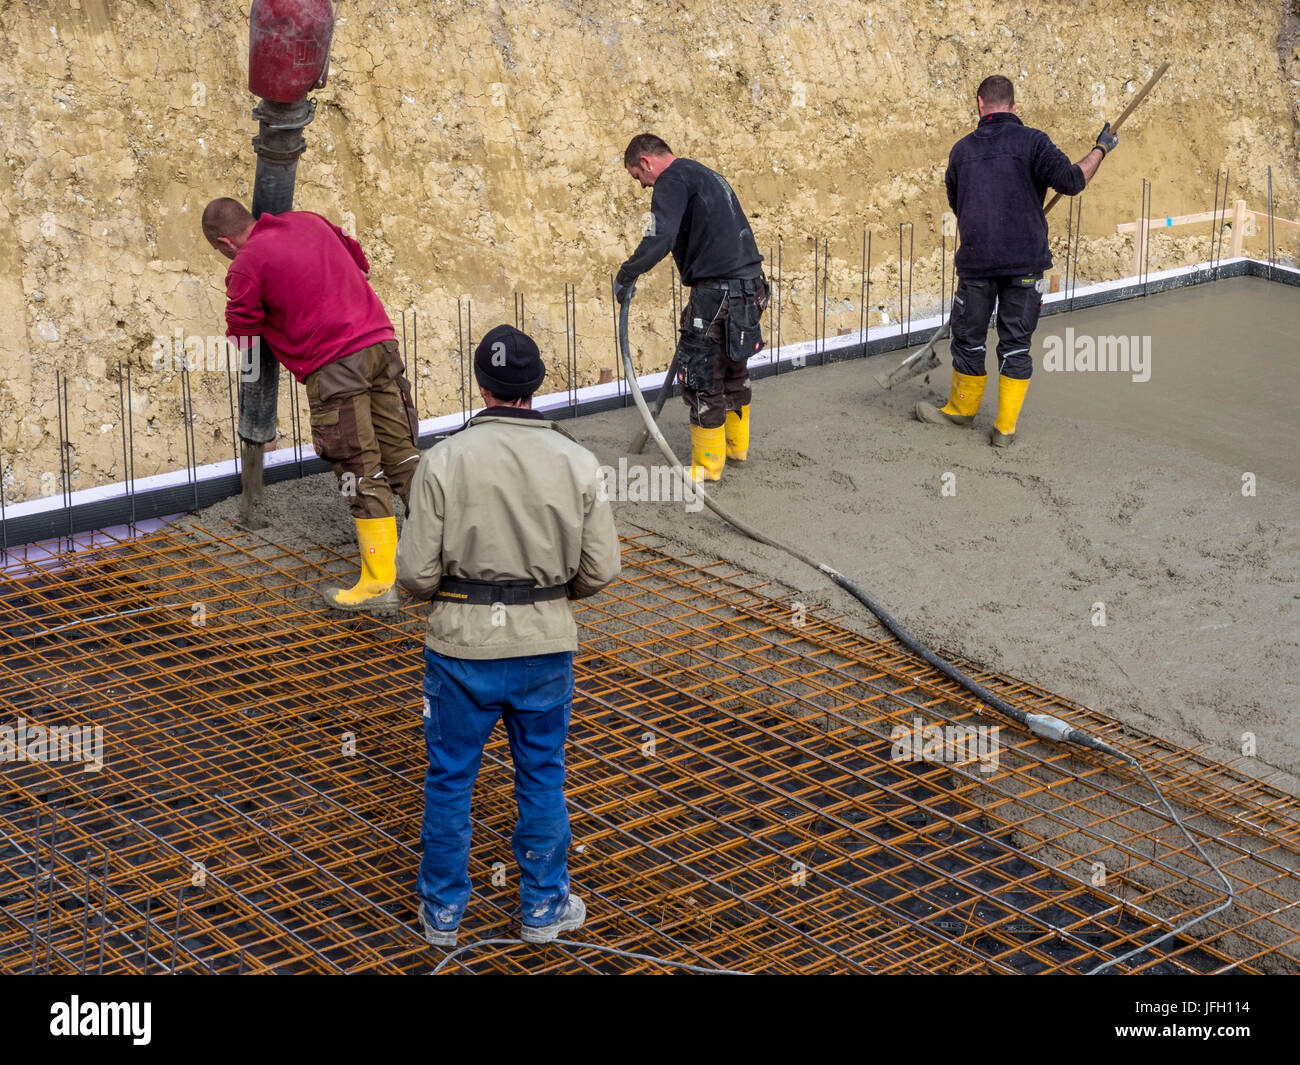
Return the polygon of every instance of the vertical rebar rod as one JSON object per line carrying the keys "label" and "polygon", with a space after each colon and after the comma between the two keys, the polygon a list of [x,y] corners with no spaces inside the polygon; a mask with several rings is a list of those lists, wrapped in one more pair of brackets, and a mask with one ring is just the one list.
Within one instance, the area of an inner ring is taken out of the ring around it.
{"label": "vertical rebar rod", "polygon": [[1213,205],[1211,215],[1211,228],[1208,259],[1212,272],[1217,268],[1214,257],[1215,247],[1215,236],[1218,218],[1219,196],[1219,189],[1222,172],[1222,167],[1217,167],[1216,173]]}
{"label": "vertical rebar rod", "polygon": [[193,485],[194,479],[190,447],[190,438],[187,427],[188,413],[187,386],[189,369],[188,364],[188,352],[181,356],[180,381],[180,401],[183,443],[185,448],[185,470],[187,478],[187,483]]}
{"label": "vertical rebar rod", "polygon": [[[67,455],[67,444],[65,427],[66,411],[66,376],[56,368],[56,410],[59,439],[58,449],[61,496],[68,527],[68,550],[72,551],[72,523],[70,489],[70,465]],[[62,549],[62,532],[60,538],[60,549]]]}
{"label": "vertical rebar rod", "polygon": [[[412,308],[412,359],[413,365],[410,370],[411,375],[410,379],[412,390],[412,405],[416,412],[417,428],[418,433],[418,423],[420,419],[419,398],[420,379],[419,368],[418,329],[418,312],[417,308]],[[419,442],[417,437],[416,443],[417,447]]]}
{"label": "vertical rebar rod", "polygon": [[133,536],[136,530],[136,495],[134,469],[133,393],[132,388],[132,365],[129,357],[126,366],[126,406],[127,428],[129,439],[129,471],[128,475],[130,488],[130,511],[129,530]]}
{"label": "vertical rebar rod", "polygon": [[1147,179],[1143,176],[1141,187],[1137,238],[1140,242],[1138,249],[1138,282],[1142,287],[1142,292],[1145,296],[1144,270],[1146,258],[1145,257],[1146,248],[1150,240],[1150,230],[1147,224]]}
{"label": "vertical rebar rod", "polygon": [[914,224],[910,221],[907,222],[909,236],[908,245],[908,269],[906,327],[904,335],[910,339],[913,295],[914,242]]}
{"label": "vertical rebar rod", "polygon": [[[239,470],[240,452],[235,409],[234,390],[231,365],[232,355],[235,349],[228,343],[226,347],[227,356],[226,379],[228,390],[228,398],[231,433],[233,468],[238,476]],[[237,374],[238,370],[232,371]]]}
{"label": "vertical rebar rod", "polygon": [[813,298],[813,355],[817,354],[819,346],[818,339],[818,301],[820,277],[819,268],[820,239],[815,237],[814,241]]}
{"label": "vertical rebar rod", "polygon": [[565,347],[566,389],[571,418],[576,414],[576,358],[574,354],[574,332],[571,325],[570,283],[565,282],[563,291],[565,323]]}
{"label": "vertical rebar rod", "polygon": [[620,406],[626,407],[626,397],[624,393],[624,379],[618,331],[618,303],[613,297],[615,278],[611,273],[610,278],[611,310],[615,356],[616,392],[620,399]]}
{"label": "vertical rebar rod", "polygon": [[5,470],[3,459],[0,457],[0,558],[6,566],[8,559],[7,536],[7,523],[6,504],[4,486],[4,474]]}
{"label": "vertical rebar rod", "polygon": [[463,422],[465,419],[465,363],[463,313],[461,298],[458,296],[457,302],[458,348],[460,383],[459,387]]}
{"label": "vertical rebar rod", "polygon": [[1232,176],[1232,166],[1224,166],[1223,171],[1223,214],[1219,219],[1219,226],[1218,249],[1214,254],[1214,280],[1218,281],[1218,265],[1223,256],[1223,232],[1227,225],[1227,192]]}
{"label": "vertical rebar rod", "polygon": [[1069,309],[1073,310],[1074,294],[1077,289],[1082,228],[1082,198],[1078,202],[1078,212],[1075,224],[1075,246],[1073,260],[1074,265],[1073,272],[1073,280],[1069,295]]}
{"label": "vertical rebar rod", "polygon": [[1076,197],[1072,196],[1067,199],[1067,226],[1066,257],[1064,271],[1065,296],[1068,301],[1069,295],[1070,270],[1072,262],[1073,228],[1075,201]]}
{"label": "vertical rebar rod", "polygon": [[784,283],[782,259],[782,244],[778,240],[777,251],[777,267],[776,302],[777,306],[776,325],[776,335],[777,361],[773,374],[779,374],[780,359],[780,353],[782,342],[782,300]]}
{"label": "vertical rebar rod", "polygon": [[[873,250],[873,236],[869,229],[867,235],[866,264],[865,270],[866,282],[864,302],[864,306],[870,305],[871,269]],[[864,318],[864,344],[868,344],[869,328],[869,310]]]}
{"label": "vertical rebar rod", "polygon": [[859,341],[865,348],[866,340],[866,332],[865,328],[866,316],[866,288],[867,266],[867,230],[864,226],[862,234],[861,267],[860,280],[860,318]]}
{"label": "vertical rebar rod", "polygon": [[898,242],[899,246],[898,267],[899,274],[898,283],[898,320],[901,337],[903,334],[904,328],[903,297],[903,230],[905,223],[900,221],[898,231]]}
{"label": "vertical rebar rod", "polygon": [[823,272],[821,291],[821,325],[822,347],[821,364],[825,365],[826,353],[828,291],[829,279],[829,242],[827,238],[823,244],[822,268]]}
{"label": "vertical rebar rod", "polygon": [[[411,363],[408,354],[406,326],[406,309],[400,310],[401,320],[401,356],[403,365],[409,376]],[[412,402],[414,405],[414,385],[412,382]]]}
{"label": "vertical rebar rod", "polygon": [[[946,300],[946,236],[943,230],[943,224],[941,219],[939,231],[941,255],[941,272],[940,311],[939,318],[943,324]],[[1067,237],[1067,270],[1068,268],[1068,249],[1069,243]]]}
{"label": "vertical rebar rod", "polygon": [[1063,295],[1067,305],[1071,306],[1072,294],[1071,280],[1074,272],[1077,267],[1074,257],[1074,227],[1075,209],[1077,197],[1069,197],[1067,204],[1068,209],[1067,218],[1066,263],[1064,274],[1064,290]]}
{"label": "vertical rebar rod", "polygon": [[64,421],[68,438],[64,447],[67,469],[67,499],[69,548],[74,550],[74,531],[72,505],[73,483],[73,466],[70,417],[69,410],[68,378],[65,372],[63,384]]}
{"label": "vertical rebar rod", "polygon": [[194,512],[199,511],[199,500],[197,470],[197,442],[194,427],[195,412],[188,363],[188,357],[183,364],[182,387],[182,402],[183,430],[186,437],[187,457],[191,462],[188,472],[192,487]]}
{"label": "vertical rebar rod", "polygon": [[680,341],[680,312],[678,300],[679,292],[675,265],[670,265],[670,274],[671,316],[674,342],[674,352]]}
{"label": "vertical rebar rod", "polygon": [[305,437],[299,397],[299,384],[296,377],[291,376],[292,387],[291,391],[294,410],[296,429],[296,445],[298,474],[299,478],[304,476],[304,463],[303,454],[305,447]]}
{"label": "vertical rebar rod", "polygon": [[1151,244],[1151,232],[1150,227],[1146,220],[1150,218],[1152,209],[1153,185],[1144,178],[1144,196],[1143,227],[1145,235],[1143,247],[1144,254],[1142,268],[1142,286],[1143,296],[1147,295],[1148,288],[1149,264]]}
{"label": "vertical rebar rod", "polygon": [[1272,281],[1275,255],[1274,204],[1274,199],[1271,163],[1267,168],[1268,216],[1267,243],[1269,267],[1268,278]]}

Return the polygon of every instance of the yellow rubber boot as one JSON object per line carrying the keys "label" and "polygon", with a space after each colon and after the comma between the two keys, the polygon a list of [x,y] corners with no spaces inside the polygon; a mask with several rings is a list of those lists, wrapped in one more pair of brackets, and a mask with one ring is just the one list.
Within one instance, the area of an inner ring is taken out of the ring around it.
{"label": "yellow rubber boot", "polygon": [[954,370],[952,374],[949,401],[942,409],[923,402],[918,402],[915,411],[917,419],[932,424],[951,424],[961,426],[969,426],[979,408],[987,381],[987,375],[974,376],[963,374]]}
{"label": "yellow rubber boot", "polygon": [[1029,380],[1012,379],[1004,376],[999,376],[999,397],[998,412],[989,442],[994,446],[1002,447],[1009,446],[1014,440],[1017,421],[1026,396]]}
{"label": "yellow rubber boot", "polygon": [[328,606],[339,610],[383,614],[394,613],[399,607],[398,593],[395,586],[397,537],[395,516],[371,519],[355,519],[361,562],[361,574],[356,584],[350,588],[326,587],[321,595]]}
{"label": "yellow rubber boot", "polygon": [[750,439],[750,404],[745,404],[739,412],[727,411],[725,424],[726,456],[728,460],[745,461],[747,457]]}
{"label": "yellow rubber boot", "polygon": [[726,427],[708,428],[692,425],[690,429],[692,445],[692,465],[689,472],[693,480],[697,483],[703,480],[714,481],[719,480],[724,469],[726,460]]}

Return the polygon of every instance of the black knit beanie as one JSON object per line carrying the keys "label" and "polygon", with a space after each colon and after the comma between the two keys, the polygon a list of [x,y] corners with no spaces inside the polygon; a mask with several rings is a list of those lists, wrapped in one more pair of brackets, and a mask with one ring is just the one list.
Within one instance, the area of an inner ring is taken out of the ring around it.
{"label": "black knit beanie", "polygon": [[509,324],[502,324],[488,332],[475,349],[474,364],[475,377],[480,386],[494,395],[506,399],[515,399],[530,396],[542,385],[545,375],[545,367],[536,344],[529,336]]}

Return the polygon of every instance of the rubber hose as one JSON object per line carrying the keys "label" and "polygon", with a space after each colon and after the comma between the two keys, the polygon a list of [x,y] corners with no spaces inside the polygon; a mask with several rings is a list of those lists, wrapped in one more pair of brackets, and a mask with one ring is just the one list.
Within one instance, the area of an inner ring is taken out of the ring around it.
{"label": "rubber hose", "polygon": [[[902,645],[985,704],[1023,725],[1030,726],[1029,716],[988,690],[955,666],[928,648],[852,580],[797,548],[768,536],[730,513],[716,503],[699,484],[695,490],[705,505],[722,519],[751,539],[784,552],[824,574],[865,606]],[[619,341],[625,372],[634,400],[650,434],[665,459],[688,482],[692,479],[672,451],[654,421],[641,393],[630,353],[628,329],[631,294],[621,304],[619,323]]]}
{"label": "rubber hose", "polygon": [[[1213,870],[1227,890],[1223,904],[1089,971],[1092,976],[1148,950],[1233,905],[1236,893],[1223,872],[1196,841],[1159,788],[1134,757],[1048,714],[1028,714],[1003,700],[918,640],[854,581],[797,548],[769,536],[728,512],[713,500],[700,484],[692,488],[711,511],[749,538],[786,553],[825,575],[866,607],[903,646],[986,705],[1027,728],[1032,734],[1053,742],[1070,743],[1098,751],[1128,763],[1139,772],[1206,865]],[[642,395],[631,356],[628,335],[629,312],[632,296],[630,292],[621,303],[619,321],[619,345],[627,382],[648,434],[654,439],[664,459],[683,477],[685,485],[693,483],[689,473],[684,469],[660,431]]]}

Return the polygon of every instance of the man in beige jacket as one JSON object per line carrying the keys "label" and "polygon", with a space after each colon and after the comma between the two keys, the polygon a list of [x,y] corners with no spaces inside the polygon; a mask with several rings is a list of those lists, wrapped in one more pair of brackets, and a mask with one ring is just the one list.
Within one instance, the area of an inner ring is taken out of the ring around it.
{"label": "man in beige jacket", "polygon": [[422,456],[411,486],[411,508],[397,550],[397,581],[417,598],[433,598],[424,649],[423,720],[428,756],[419,879],[420,925],[429,943],[451,947],[471,893],[468,869],[471,794],[485,746],[499,716],[504,722],[514,764],[518,818],[512,842],[520,876],[522,939],[544,943],[584,923],[585,904],[569,890],[567,852],[571,839],[564,797],[564,752],[573,688],[572,657],[577,648],[576,628],[566,599],[592,596],[619,574],[620,554],[611,508],[602,492],[597,458],[530,406],[546,372],[535,343],[521,331],[501,324],[486,335],[475,351],[475,374],[487,409]]}

